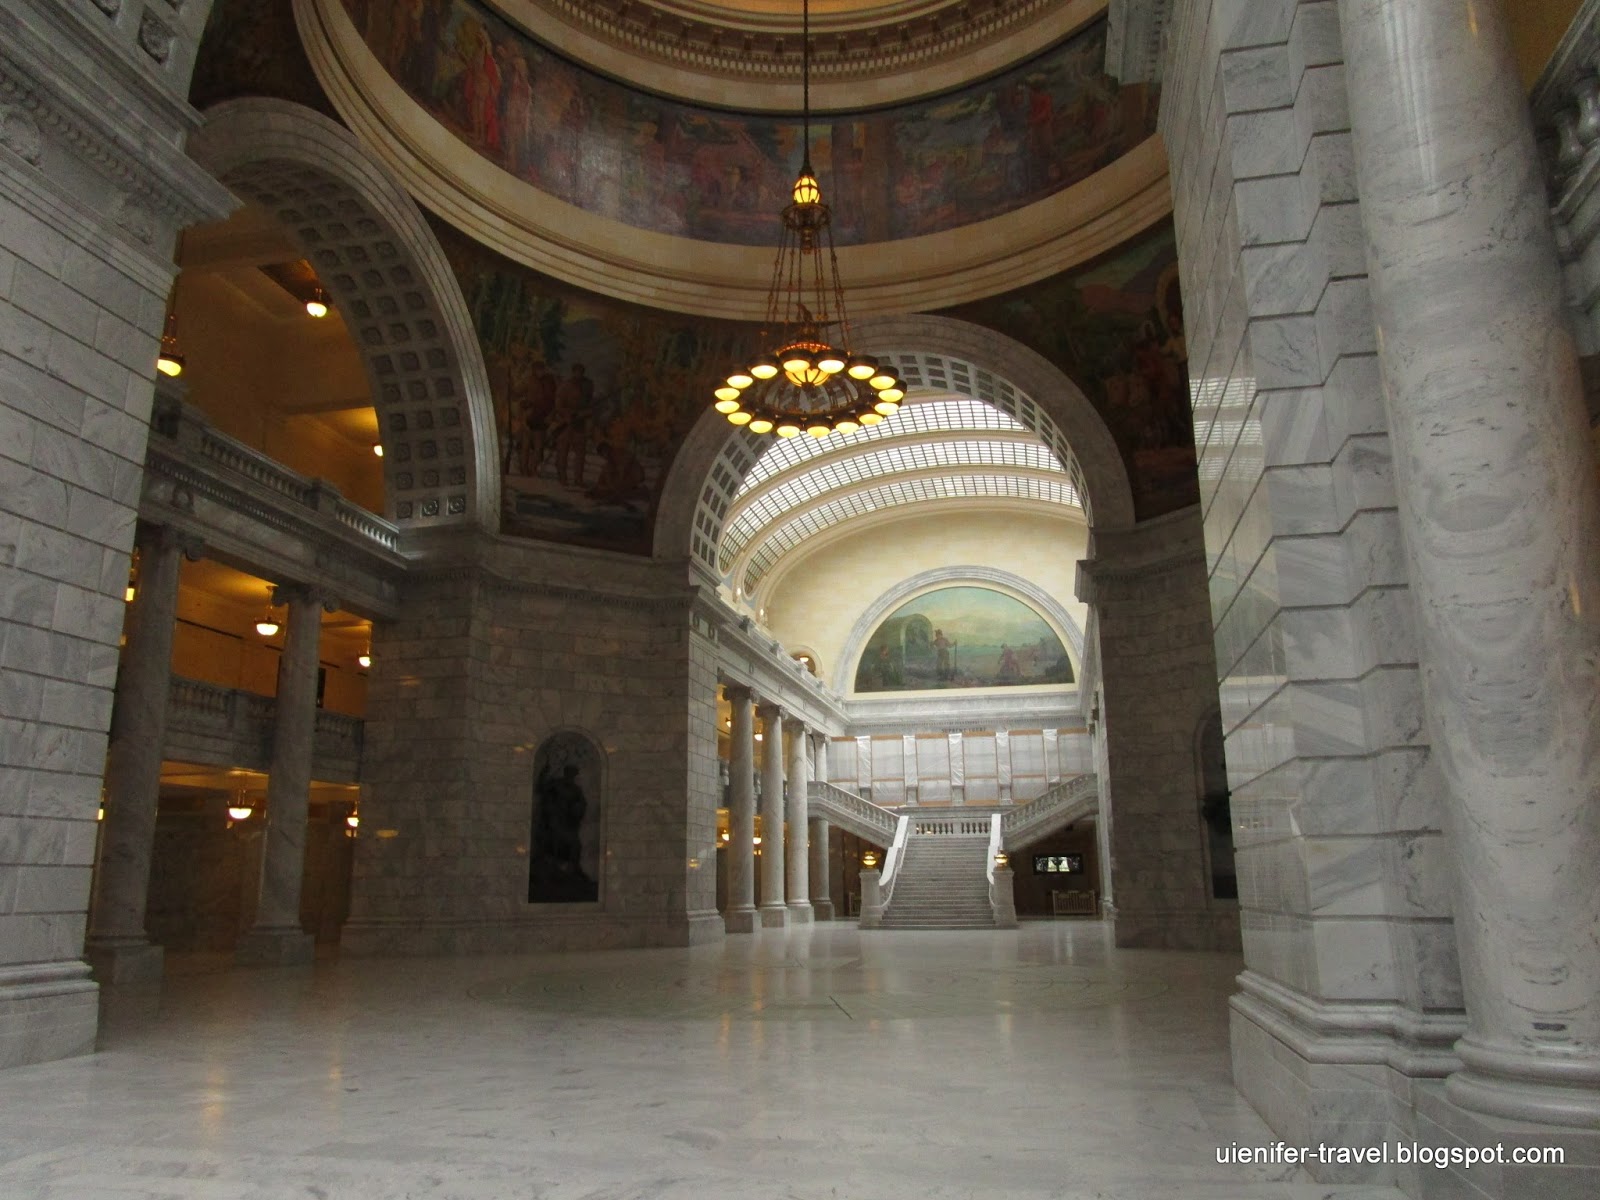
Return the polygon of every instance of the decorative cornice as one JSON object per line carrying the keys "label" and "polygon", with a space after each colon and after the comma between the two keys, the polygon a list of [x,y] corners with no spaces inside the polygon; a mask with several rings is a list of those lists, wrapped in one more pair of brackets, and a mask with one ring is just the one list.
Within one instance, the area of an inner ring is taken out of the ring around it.
{"label": "decorative cornice", "polygon": [[1158,83],[1162,80],[1165,32],[1171,17],[1174,0],[1110,0],[1108,7],[1108,31],[1106,72],[1124,85],[1139,83]]}
{"label": "decorative cornice", "polygon": [[[1063,8],[1081,9],[1070,16],[1081,23],[1097,14],[1105,2],[1065,5],[1059,0],[893,0],[812,15],[812,77],[815,104],[826,109],[830,86],[858,88],[863,82],[896,79],[895,98],[941,90],[1025,57],[1058,34]],[[695,0],[621,0],[601,5],[584,0],[490,0],[511,21],[599,67],[616,69],[586,41],[724,87],[729,82],[784,85],[790,91],[801,79],[800,21],[795,10],[758,12]],[[967,61],[1008,39],[1016,43],[998,64]],[[949,77],[938,69],[962,59],[962,73]],[[793,107],[793,96],[774,96],[776,107]]]}

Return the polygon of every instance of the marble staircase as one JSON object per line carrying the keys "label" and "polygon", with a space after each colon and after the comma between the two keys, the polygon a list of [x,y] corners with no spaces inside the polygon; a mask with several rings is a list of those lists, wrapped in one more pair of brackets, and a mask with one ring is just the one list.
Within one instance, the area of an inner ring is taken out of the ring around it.
{"label": "marble staircase", "polygon": [[946,835],[918,833],[907,839],[905,857],[881,923],[883,928],[924,929],[994,928],[996,924],[986,872],[989,845],[987,835]]}

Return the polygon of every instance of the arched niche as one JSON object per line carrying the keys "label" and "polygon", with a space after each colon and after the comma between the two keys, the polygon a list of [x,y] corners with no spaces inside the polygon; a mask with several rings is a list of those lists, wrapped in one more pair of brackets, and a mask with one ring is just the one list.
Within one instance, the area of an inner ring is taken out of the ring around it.
{"label": "arched niche", "polygon": [[569,729],[553,732],[541,742],[534,756],[530,821],[528,900],[530,904],[598,903],[602,897],[606,795],[605,790],[605,755],[600,745],[583,732]]}
{"label": "arched niche", "polygon": [[410,197],[354,136],[327,118],[302,106],[274,99],[252,98],[224,102],[207,111],[205,125],[189,140],[189,154],[243,199],[271,213],[300,247],[346,320],[363,358],[383,441],[387,516],[406,527],[474,523],[496,529],[499,517],[499,479],[492,399],[476,334],[457,281],[436,239]]}

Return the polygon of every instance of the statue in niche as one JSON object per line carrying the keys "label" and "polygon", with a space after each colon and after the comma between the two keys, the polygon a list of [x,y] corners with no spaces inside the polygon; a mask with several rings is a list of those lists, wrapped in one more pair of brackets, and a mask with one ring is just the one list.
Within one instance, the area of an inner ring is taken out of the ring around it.
{"label": "statue in niche", "polygon": [[563,903],[598,901],[600,759],[598,750],[587,738],[575,733],[559,733],[546,740],[536,756],[530,853],[529,903]]}

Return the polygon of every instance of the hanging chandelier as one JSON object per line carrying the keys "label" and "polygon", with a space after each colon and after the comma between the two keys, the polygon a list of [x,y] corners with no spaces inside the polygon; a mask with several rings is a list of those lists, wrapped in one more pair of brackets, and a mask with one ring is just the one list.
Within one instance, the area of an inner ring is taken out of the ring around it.
{"label": "hanging chandelier", "polygon": [[755,433],[794,437],[803,433],[819,438],[877,424],[894,415],[905,395],[905,385],[891,369],[850,349],[850,327],[836,259],[829,206],[824,201],[809,158],[810,128],[809,87],[810,55],[809,0],[804,0],[802,38],[803,116],[803,164],[781,216],[782,226],[758,353],[715,390],[715,408],[733,424]]}

